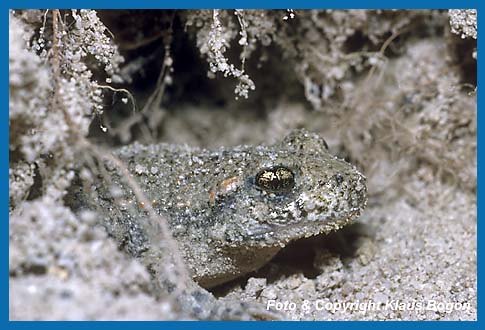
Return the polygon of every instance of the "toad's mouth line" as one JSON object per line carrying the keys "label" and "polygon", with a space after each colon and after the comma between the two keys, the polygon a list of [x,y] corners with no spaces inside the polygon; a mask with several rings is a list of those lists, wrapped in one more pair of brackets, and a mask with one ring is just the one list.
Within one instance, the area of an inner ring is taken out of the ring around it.
{"label": "toad's mouth line", "polygon": [[[323,221],[311,220],[313,221],[303,220],[299,224],[274,225],[268,226],[268,228],[261,231],[244,239],[244,248],[255,248],[275,246],[284,247],[289,243],[296,240],[322,234],[327,234],[336,231],[349,224],[361,214],[362,210],[361,208],[353,210],[338,220],[327,218]],[[237,242],[232,242],[229,246],[240,247]]]}

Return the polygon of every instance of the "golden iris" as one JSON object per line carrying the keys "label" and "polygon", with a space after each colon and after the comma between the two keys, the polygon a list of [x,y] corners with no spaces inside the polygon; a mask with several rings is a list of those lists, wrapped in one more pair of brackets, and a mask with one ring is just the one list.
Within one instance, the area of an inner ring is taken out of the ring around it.
{"label": "golden iris", "polygon": [[255,184],[260,188],[266,191],[276,193],[282,193],[290,191],[294,187],[295,183],[295,177],[293,172],[289,169],[283,166],[274,166],[276,167],[267,168],[262,170],[256,175],[255,180]]}

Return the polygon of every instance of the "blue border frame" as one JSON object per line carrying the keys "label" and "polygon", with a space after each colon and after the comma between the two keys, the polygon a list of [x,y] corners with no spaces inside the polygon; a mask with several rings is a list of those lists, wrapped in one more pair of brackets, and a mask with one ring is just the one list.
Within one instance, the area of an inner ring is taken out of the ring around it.
{"label": "blue border frame", "polygon": [[89,8],[98,9],[117,8],[121,9],[125,8],[132,9],[166,9],[213,8],[229,9],[232,8],[244,8],[248,9],[261,8],[283,8],[303,9],[320,8],[338,8],[343,9],[347,8],[358,9],[404,9],[459,8],[477,8],[480,6],[478,0],[473,1],[469,0],[444,0],[440,1],[434,0],[427,0],[419,1],[415,0],[407,1],[391,0],[387,1],[383,0],[370,0],[366,1],[350,0],[326,0],[322,1],[310,0],[295,1],[287,0],[271,0],[267,1],[249,0],[228,1],[220,0],[204,0],[200,1],[192,0],[166,0],[162,1],[150,0],[142,0],[134,2],[106,0],[102,1],[90,0],[73,0],[69,1],[55,0],[45,0],[41,1],[27,0],[6,0],[6,7],[15,8],[58,8],[62,9],[73,8]]}
{"label": "blue border frame", "polygon": [[[137,8],[141,9],[158,8],[175,8],[179,9],[194,8],[289,8],[300,9],[315,8],[410,9],[449,8],[478,8],[478,26],[485,22],[482,18],[481,9],[483,1],[457,0],[423,0],[419,1],[373,0],[365,2],[354,0],[328,0],[324,1],[306,0],[295,1],[281,0],[272,0],[263,2],[256,0],[237,1],[209,0],[198,1],[192,0],[167,0],[163,1],[138,0],[132,3],[113,0],[106,1],[86,0],[45,0],[41,1],[29,0],[2,0],[0,4],[0,24],[2,44],[8,46],[8,9],[33,8]],[[0,229],[4,238],[1,248],[3,280],[0,285],[4,299],[1,305],[1,328],[42,328],[46,329],[57,328],[62,329],[66,327],[84,329],[115,328],[133,328],[141,326],[148,329],[159,329],[163,327],[188,327],[224,329],[228,326],[227,322],[145,322],[141,324],[137,322],[20,322],[9,321],[8,250],[8,202],[8,149],[9,145],[8,124],[8,51],[0,51],[0,64],[2,86],[0,99],[5,110],[1,112],[0,129],[0,142],[3,152],[0,157],[1,179],[0,199],[2,216],[0,223]],[[435,329],[439,327],[449,329],[462,328],[466,329],[485,328],[482,319],[483,311],[480,290],[482,286],[478,280],[477,287],[478,291],[477,300],[477,322],[441,322],[437,321],[423,322],[400,322],[396,321],[384,322],[327,322],[323,324],[319,322],[291,322],[263,323],[268,329],[279,328],[291,328],[308,329],[321,326],[341,329],[349,327],[354,328],[372,327],[376,329],[389,328],[419,328],[423,327]],[[485,134],[480,127],[485,125],[483,116],[479,110],[483,100],[478,89],[477,99],[478,103],[477,112],[477,155],[478,169],[482,163]],[[481,183],[483,177],[478,170],[477,176],[477,218],[483,217],[482,207],[478,207],[484,201],[484,195]],[[479,233],[485,232],[479,227],[483,227],[478,220],[477,237],[477,246],[479,251],[483,250],[483,239],[479,239]],[[229,326],[237,328],[247,328],[254,325],[246,322],[236,322]],[[478,70],[477,85],[483,81],[483,66],[477,63]],[[480,254],[477,253],[478,273],[483,273]],[[483,38],[479,37],[477,49],[485,49]]]}

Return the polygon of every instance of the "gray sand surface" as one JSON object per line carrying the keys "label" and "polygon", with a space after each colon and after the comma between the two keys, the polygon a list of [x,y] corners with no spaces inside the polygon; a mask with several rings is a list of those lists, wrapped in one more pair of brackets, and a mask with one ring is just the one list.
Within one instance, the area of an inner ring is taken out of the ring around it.
{"label": "gray sand surface", "polygon": [[[270,263],[257,272],[214,289],[214,294],[222,300],[233,299],[260,303],[274,310],[283,305],[284,319],[298,320],[477,320],[476,108],[476,95],[462,80],[458,65],[451,65],[447,36],[410,37],[402,54],[389,60],[367,80],[365,75],[353,82],[351,97],[344,106],[327,102],[317,112],[303,100],[283,99],[274,107],[260,112],[249,105],[229,103],[223,109],[187,104],[175,106],[164,117],[159,141],[212,148],[223,145],[274,143],[294,128],[304,127],[325,137],[332,152],[353,162],[367,177],[369,196],[367,208],[356,223],[335,234],[307,239],[288,246]],[[96,222],[96,214],[88,212],[76,216],[70,209],[59,203],[55,189],[46,191],[32,199],[17,193],[31,186],[33,169],[27,164],[10,169],[11,200],[17,205],[10,213],[10,280],[9,315],[11,320],[94,320],[109,319],[164,320],[191,318],[177,311],[169,297],[155,298],[150,275],[141,263],[124,253]]]}

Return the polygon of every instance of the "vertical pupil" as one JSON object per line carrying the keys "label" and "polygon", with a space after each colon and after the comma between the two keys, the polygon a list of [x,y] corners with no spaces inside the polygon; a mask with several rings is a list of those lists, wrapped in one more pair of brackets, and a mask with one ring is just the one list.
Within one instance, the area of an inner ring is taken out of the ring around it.
{"label": "vertical pupil", "polygon": [[286,192],[291,190],[294,186],[294,175],[292,171],[285,167],[281,166],[276,166],[268,169],[264,169],[257,174],[255,180],[256,185],[260,188],[267,191],[272,192]]}

